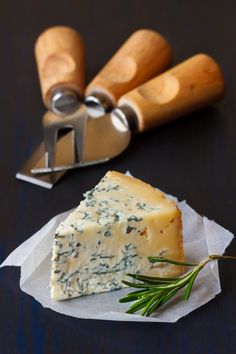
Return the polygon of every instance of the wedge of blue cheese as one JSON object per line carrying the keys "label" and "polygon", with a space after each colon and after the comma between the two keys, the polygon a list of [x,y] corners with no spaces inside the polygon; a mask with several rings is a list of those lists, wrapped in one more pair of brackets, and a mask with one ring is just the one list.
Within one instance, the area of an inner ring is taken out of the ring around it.
{"label": "wedge of blue cheese", "polygon": [[175,276],[183,272],[183,267],[163,263],[157,264],[152,264],[148,262],[147,256],[162,256],[180,261],[184,260],[182,233],[181,213],[173,201],[167,200],[162,192],[135,178],[113,171],[109,171],[95,188],[85,193],[85,198],[79,205],[56,230],[54,237],[51,278],[51,297],[56,300],[68,299],[80,296],[109,291],[124,287],[122,280],[127,273],[138,273],[153,276]]}

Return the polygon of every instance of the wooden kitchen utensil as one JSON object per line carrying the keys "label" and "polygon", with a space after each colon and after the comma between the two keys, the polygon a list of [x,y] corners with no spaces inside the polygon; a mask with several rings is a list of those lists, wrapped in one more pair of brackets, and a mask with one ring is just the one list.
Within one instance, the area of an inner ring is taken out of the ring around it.
{"label": "wooden kitchen utensil", "polygon": [[[62,174],[56,174],[55,171],[62,171],[77,165],[82,166],[106,161],[117,154],[126,144],[127,135],[122,135],[111,134],[113,126],[107,122],[106,129],[110,126],[110,135],[116,137],[115,148],[111,152],[111,157],[97,157],[105,154],[100,142],[100,149],[93,150],[93,140],[98,137],[88,138],[88,132],[94,130],[94,118],[87,114],[92,112],[97,117],[112,109],[121,95],[167,69],[170,65],[172,58],[172,52],[169,44],[161,35],[154,31],[148,30],[139,30],[133,33],[98,74],[87,88],[85,100],[86,106],[82,102],[82,96],[84,81],[84,52],[82,38],[75,30],[65,27],[54,27],[43,32],[36,41],[35,50],[43,101],[49,110],[43,117],[45,152],[41,146],[37,153],[37,162],[36,157],[26,165],[17,177],[31,182],[50,187],[60,178]],[[65,138],[58,141],[58,131],[68,127],[73,129]],[[85,152],[88,141],[92,141],[89,154]],[[102,120],[99,129],[103,126],[106,119]],[[40,172],[45,173],[40,176]]]}
{"label": "wooden kitchen utensil", "polygon": [[[110,113],[96,119],[88,118],[86,128],[86,134],[84,142],[84,159],[82,162],[75,164],[71,156],[65,164],[65,169],[80,167],[87,165],[109,160],[125,150],[131,139],[131,132],[142,132],[177,118],[183,115],[204,107],[222,98],[224,91],[224,81],[221,69],[214,59],[207,55],[203,54],[198,54],[180,64],[175,67],[140,86],[122,96],[118,102],[118,107]],[[49,172],[47,168],[38,166],[33,172]],[[59,171],[64,169],[64,166],[56,165],[55,169]]]}

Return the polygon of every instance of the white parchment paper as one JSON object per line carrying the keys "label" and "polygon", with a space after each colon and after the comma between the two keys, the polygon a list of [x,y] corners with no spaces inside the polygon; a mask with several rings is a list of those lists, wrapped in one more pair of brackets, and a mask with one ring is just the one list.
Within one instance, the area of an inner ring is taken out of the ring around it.
{"label": "white parchment paper", "polygon": [[[96,294],[73,299],[69,300],[57,301],[51,299],[49,286],[50,280],[51,258],[51,254],[54,232],[60,222],[64,220],[71,211],[59,215],[50,220],[46,225],[12,252],[0,266],[21,266],[21,271],[20,286],[23,291],[32,296],[45,307],[63,314],[79,318],[125,321],[162,322],[174,322],[211,300],[221,291],[217,262],[213,262],[209,264],[202,270],[197,279],[190,297],[187,303],[182,301],[182,293],[179,294],[162,308],[154,315],[148,318],[137,315],[131,315],[124,313],[130,304],[119,304],[118,299],[131,290],[129,288],[101,294]],[[190,262],[198,262],[209,254],[223,254],[226,248],[230,243],[234,236],[228,231],[213,221],[199,215],[184,201],[178,203],[183,215],[183,231],[185,254],[185,258]]]}

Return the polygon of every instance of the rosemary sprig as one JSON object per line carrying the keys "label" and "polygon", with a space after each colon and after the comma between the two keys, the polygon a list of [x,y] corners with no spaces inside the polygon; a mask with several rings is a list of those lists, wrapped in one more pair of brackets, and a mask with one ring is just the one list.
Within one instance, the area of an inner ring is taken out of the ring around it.
{"label": "rosemary sprig", "polygon": [[181,289],[185,288],[183,298],[185,302],[189,299],[193,285],[199,273],[205,266],[205,265],[211,261],[223,259],[232,259],[236,260],[236,257],[232,256],[210,255],[197,264],[180,262],[160,257],[148,257],[149,263],[163,262],[176,265],[195,267],[191,271],[181,277],[171,278],[153,277],[137,274],[126,274],[129,276],[139,282],[129,282],[124,280],[123,283],[130,287],[138,288],[139,290],[131,292],[119,300],[120,303],[132,302],[135,301],[126,312],[132,314],[141,311],[141,316],[149,316],[176,295]]}

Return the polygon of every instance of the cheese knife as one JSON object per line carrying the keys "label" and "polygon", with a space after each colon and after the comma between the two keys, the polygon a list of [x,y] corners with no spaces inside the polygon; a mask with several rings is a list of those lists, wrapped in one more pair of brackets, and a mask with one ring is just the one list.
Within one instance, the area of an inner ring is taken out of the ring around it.
{"label": "cheese knife", "polygon": [[[113,152],[111,157],[97,157],[104,154],[102,147],[97,153],[92,142],[89,152],[85,154],[85,138],[87,146],[89,141],[98,140],[101,127],[107,121],[102,119],[97,132],[93,133],[93,140],[87,136],[87,131],[91,131],[98,126],[92,122],[97,117],[112,109],[116,104],[120,96],[141,83],[164,71],[170,65],[172,58],[172,52],[169,44],[160,34],[151,30],[139,30],[133,33],[87,87],[85,101],[86,107],[83,103],[84,69],[84,50],[81,36],[75,31],[66,27],[53,27],[43,32],[39,37],[35,46],[35,51],[43,100],[45,105],[50,110],[43,116],[44,136],[44,141],[16,177],[45,187],[50,188],[64,174],[56,172],[68,169],[74,164],[75,166],[92,164],[106,161],[120,152],[120,145],[124,145],[123,138],[118,142],[117,151]],[[58,140],[58,132],[65,128],[70,128],[71,131]],[[88,126],[94,128],[89,130]]]}
{"label": "cheese knife", "polygon": [[[225,88],[223,75],[220,67],[214,59],[208,55],[204,54],[197,54],[158,76],[141,85],[122,96],[118,100],[118,107],[112,110],[112,112],[104,115],[96,119],[91,118],[87,111],[87,122],[83,154],[84,152],[83,160],[74,164],[74,155],[67,153],[62,165],[56,164],[55,170],[60,171],[83,166],[109,160],[124,151],[130,142],[132,132],[141,132],[151,129],[211,104],[217,101],[223,97]],[[32,172],[35,173],[41,173],[50,172],[50,168],[43,166],[43,160],[40,160]],[[67,142],[69,146],[68,134],[61,143],[61,147]],[[52,119],[52,113],[49,113]]]}

